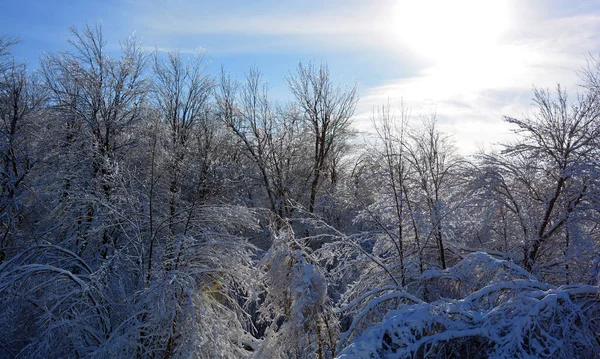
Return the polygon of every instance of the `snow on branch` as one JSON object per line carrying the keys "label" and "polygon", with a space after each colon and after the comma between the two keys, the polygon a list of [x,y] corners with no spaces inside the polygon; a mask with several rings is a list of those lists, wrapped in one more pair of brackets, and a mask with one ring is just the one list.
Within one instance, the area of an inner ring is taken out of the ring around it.
{"label": "snow on branch", "polygon": [[414,301],[399,305],[398,309],[388,311],[383,319],[352,338],[356,323],[369,314],[380,303],[396,296],[403,297],[404,292],[389,292],[374,298],[354,320],[351,327],[342,337],[353,341],[339,341],[342,349],[337,358],[437,358],[458,357],[481,358],[559,358],[574,357],[587,358],[594,357],[600,349],[598,338],[600,327],[596,319],[600,314],[600,300],[597,286],[575,285],[556,287],[538,281],[525,271],[511,263],[495,259],[485,253],[473,253],[452,267],[442,271],[427,271],[421,279],[424,286],[433,282],[456,283],[431,302]]}

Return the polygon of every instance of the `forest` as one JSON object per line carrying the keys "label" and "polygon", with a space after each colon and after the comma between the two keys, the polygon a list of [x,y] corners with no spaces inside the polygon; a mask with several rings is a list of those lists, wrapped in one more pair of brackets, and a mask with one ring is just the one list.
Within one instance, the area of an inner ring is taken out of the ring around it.
{"label": "forest", "polygon": [[290,102],[273,101],[261,70],[251,66],[239,80],[222,67],[217,76],[210,75],[202,53],[192,56],[176,52],[146,52],[137,38],[122,39],[120,54],[109,55],[100,25],[72,28],[65,51],[41,54],[38,68],[32,69],[12,55],[19,42],[6,33],[0,40],[0,358],[268,358],[592,358],[600,356],[600,60],[590,55],[587,68],[579,69],[580,86],[569,93],[563,88],[532,90],[532,114],[504,118],[513,128],[512,140],[497,150],[461,156],[450,134],[441,132],[435,114],[413,114],[407,106],[388,103],[372,110],[370,135],[362,136],[352,127],[359,94],[357,85],[336,82],[325,63],[300,63],[285,76]]}

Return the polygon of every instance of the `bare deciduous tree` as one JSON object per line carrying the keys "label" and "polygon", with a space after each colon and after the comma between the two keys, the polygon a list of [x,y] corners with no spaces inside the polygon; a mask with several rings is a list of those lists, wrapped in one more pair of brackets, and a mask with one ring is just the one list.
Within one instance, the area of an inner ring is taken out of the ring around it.
{"label": "bare deciduous tree", "polygon": [[445,269],[447,265],[446,258],[446,241],[444,237],[444,220],[450,211],[449,194],[456,183],[455,179],[460,166],[464,161],[457,155],[453,144],[448,136],[439,131],[434,117],[425,120],[422,131],[411,134],[411,144],[407,149],[408,160],[414,173],[416,183],[426,208],[430,231],[427,237],[435,240],[438,250],[440,266]]}
{"label": "bare deciduous tree", "polygon": [[[109,56],[101,26],[92,27],[88,25],[81,30],[72,28],[69,42],[73,51],[56,54],[46,54],[42,59],[42,72],[56,119],[63,128],[56,139],[60,145],[58,149],[60,158],[58,165],[70,174],[64,176],[63,190],[66,198],[71,194],[77,193],[77,197],[89,198],[83,206],[81,202],[64,202],[66,212],[81,212],[73,215],[76,220],[75,226],[80,228],[81,238],[77,238],[78,254],[88,247],[89,227],[96,220],[103,221],[102,208],[95,199],[110,202],[116,179],[118,166],[134,143],[126,132],[140,117],[140,110],[149,89],[143,72],[147,58],[134,38],[130,38],[121,43],[121,57],[117,60]],[[114,226],[102,232],[102,244],[105,258],[109,247],[116,247],[118,234]]]}
{"label": "bare deciduous tree", "polygon": [[154,74],[155,80],[153,94],[153,98],[162,116],[163,120],[168,125],[169,149],[171,160],[171,168],[169,168],[169,219],[171,235],[173,235],[177,212],[179,211],[177,203],[181,194],[182,176],[184,161],[189,159],[191,142],[196,130],[198,130],[207,119],[207,104],[211,93],[212,83],[211,77],[206,74],[203,53],[195,54],[192,60],[185,62],[179,52],[169,52],[166,59],[162,59],[159,54],[154,54]]}
{"label": "bare deciduous tree", "polygon": [[295,97],[304,119],[311,129],[314,143],[312,164],[313,170],[311,184],[309,204],[309,212],[313,213],[315,209],[315,202],[324,173],[331,162],[334,149],[339,142],[344,141],[348,131],[358,98],[356,84],[350,87],[336,86],[331,79],[329,70],[326,65],[316,66],[310,63],[306,67],[299,63],[296,74],[288,76],[288,86]]}
{"label": "bare deciduous tree", "polygon": [[593,170],[598,162],[598,138],[600,138],[600,109],[598,105],[599,91],[590,91],[578,97],[576,103],[569,103],[566,92],[559,85],[555,98],[547,91],[538,89],[534,90],[534,102],[538,111],[533,117],[521,119],[506,117],[506,121],[517,126],[516,132],[520,137],[520,141],[507,147],[504,152],[511,158],[526,158],[534,160],[530,164],[530,173],[522,172],[519,167],[513,167],[513,172],[524,189],[518,195],[529,199],[534,203],[534,207],[529,209],[529,215],[534,215],[533,228],[529,229],[530,236],[525,240],[523,265],[527,270],[532,271],[540,254],[550,241],[558,236],[562,230],[566,247],[569,247],[569,232],[567,224],[583,208],[590,207],[585,204],[590,197],[590,189],[597,180]]}
{"label": "bare deciduous tree", "polygon": [[40,112],[45,97],[42,89],[37,82],[35,77],[29,74],[25,64],[16,62],[10,57],[9,48],[15,41],[0,39],[0,202],[0,263],[5,259],[5,248],[20,223],[24,221],[24,193],[29,185],[29,175],[38,159],[32,150],[34,146],[33,139],[37,121],[35,112]]}

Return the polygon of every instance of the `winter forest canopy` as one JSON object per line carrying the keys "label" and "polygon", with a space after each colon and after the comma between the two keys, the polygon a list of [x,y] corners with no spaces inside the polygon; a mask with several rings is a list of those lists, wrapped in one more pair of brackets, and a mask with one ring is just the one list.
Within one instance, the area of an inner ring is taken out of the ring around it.
{"label": "winter forest canopy", "polygon": [[285,79],[292,101],[274,102],[259,68],[250,67],[242,79],[232,77],[224,66],[217,77],[209,74],[202,54],[143,52],[139,39],[124,39],[117,57],[108,54],[100,25],[72,29],[65,51],[41,54],[39,69],[30,69],[12,55],[18,43],[8,34],[0,38],[0,358],[590,358],[600,354],[600,60],[591,56],[575,91],[534,89],[532,115],[509,114],[503,119],[515,129],[512,140],[499,151],[460,156],[450,135],[440,131],[434,114],[412,115],[409,109],[389,102],[372,111],[372,133],[366,141],[352,128],[359,88],[337,83],[324,63],[299,63]]}

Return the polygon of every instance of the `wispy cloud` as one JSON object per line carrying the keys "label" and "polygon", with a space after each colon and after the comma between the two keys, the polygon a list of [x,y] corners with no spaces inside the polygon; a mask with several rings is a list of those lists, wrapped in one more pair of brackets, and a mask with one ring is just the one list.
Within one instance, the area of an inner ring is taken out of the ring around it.
{"label": "wispy cloud", "polygon": [[[263,6],[258,2],[214,5],[208,9],[189,1],[178,1],[176,5],[165,8],[164,5],[150,6],[146,4],[138,6],[135,17],[139,27],[164,38],[201,36],[226,38],[230,41],[223,41],[211,47],[211,52],[224,53],[249,53],[265,51],[288,51],[298,46],[305,50],[311,49],[315,51],[353,48],[358,51],[365,48],[374,48],[391,50],[389,44],[394,41],[390,30],[389,9],[393,1],[389,0],[369,2],[345,2],[333,1],[327,2],[309,1],[303,2],[304,6],[287,7],[275,7],[273,3]],[[235,44],[237,37],[244,39],[245,44]]]}
{"label": "wispy cloud", "polygon": [[310,0],[296,3],[279,3],[270,1],[258,1],[246,2],[226,1],[200,4],[195,1],[179,0],[166,5],[161,2],[153,4],[145,1],[138,4],[136,18],[149,29],[154,29],[164,34],[181,34],[186,35],[217,34],[268,35],[280,36],[291,35],[363,35],[367,33],[379,32],[384,24],[380,20],[389,14],[389,9],[395,1],[383,0],[367,2],[361,1],[330,1],[326,2]]}
{"label": "wispy cloud", "polygon": [[[289,14],[244,16],[227,14],[207,17],[200,15],[165,14],[149,16],[146,21],[149,27],[164,34],[182,34],[189,35],[212,34],[271,35],[277,36],[296,35],[364,35],[366,29],[353,25],[352,14],[317,14],[304,18]],[[366,19],[356,18],[356,23],[364,23]]]}

